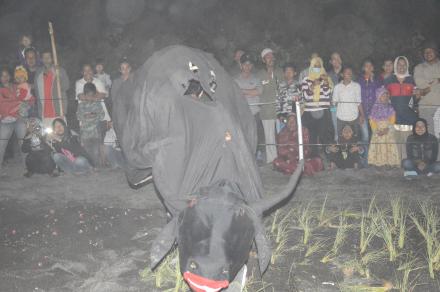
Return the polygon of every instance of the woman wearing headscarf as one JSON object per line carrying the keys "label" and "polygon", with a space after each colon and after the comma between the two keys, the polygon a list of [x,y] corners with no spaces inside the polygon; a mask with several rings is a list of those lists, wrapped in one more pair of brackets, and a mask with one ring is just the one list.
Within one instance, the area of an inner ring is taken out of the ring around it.
{"label": "woman wearing headscarf", "polygon": [[92,167],[91,164],[91,160],[79,141],[78,136],[73,134],[67,126],[64,120],[60,118],[56,118],[53,122],[53,134],[50,135],[51,146],[55,149],[55,153],[53,155],[53,159],[58,167],[63,171],[67,173],[84,173],[90,171]]}
{"label": "woman wearing headscarf", "polygon": [[[286,174],[291,175],[296,170],[299,160],[298,135],[297,118],[295,114],[290,114],[287,119],[286,125],[277,136],[277,143],[280,144],[277,148],[278,156],[273,162],[274,169]],[[309,143],[309,133],[307,129],[303,127],[302,130],[304,148],[303,146],[304,161],[305,159],[304,170],[305,175],[311,175],[322,170],[324,166],[320,157],[310,158],[310,148],[307,144]]]}
{"label": "woman wearing headscarf", "polygon": [[389,92],[383,87],[379,87],[375,93],[376,99],[371,109],[369,121],[372,131],[371,143],[369,147],[368,160],[368,164],[379,166],[399,166],[400,162],[398,151],[394,134],[394,127],[396,116],[395,112],[389,100]]}
{"label": "woman wearing headscarf", "polygon": [[405,176],[410,175],[426,174],[430,175],[433,173],[440,173],[440,162],[437,162],[438,148],[438,142],[435,136],[429,133],[426,119],[418,118],[413,126],[413,134],[408,137],[406,145],[406,149],[408,157],[402,161],[402,166],[405,171]]}
{"label": "woman wearing headscarf", "polygon": [[[307,76],[302,80],[301,87],[301,92],[304,103],[304,107],[303,122],[305,127],[308,128],[310,135],[310,143],[314,144],[321,143],[326,144],[334,142],[334,129],[331,117],[330,109],[333,84],[331,80],[324,69],[322,59],[318,57],[311,58],[311,61]],[[315,157],[319,155],[317,146],[312,147],[311,156]]]}
{"label": "woman wearing headscarf", "polygon": [[[384,84],[388,92],[389,90],[391,103],[396,113],[396,122],[395,126],[396,132],[396,140],[398,144],[404,144],[408,136],[411,134],[412,126],[417,119],[417,114],[413,107],[416,100],[414,96],[416,92],[414,79],[409,73],[409,64],[408,59],[404,56],[398,56],[394,62],[394,74],[384,80]],[[405,147],[399,147],[400,159],[406,158]]]}
{"label": "woman wearing headscarf", "polygon": [[363,146],[358,144],[358,138],[354,134],[354,130],[350,124],[346,124],[341,131],[341,135],[340,140],[338,145],[333,145],[326,147],[326,151],[330,162],[330,170],[337,168],[344,169],[358,168],[359,166],[361,156],[365,150]]}

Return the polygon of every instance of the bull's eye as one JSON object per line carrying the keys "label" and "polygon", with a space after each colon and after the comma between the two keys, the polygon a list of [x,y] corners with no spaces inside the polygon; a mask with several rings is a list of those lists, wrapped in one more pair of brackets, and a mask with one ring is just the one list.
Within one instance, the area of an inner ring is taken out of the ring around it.
{"label": "bull's eye", "polygon": [[197,264],[193,261],[192,261],[189,266],[192,270],[198,269],[197,268]]}

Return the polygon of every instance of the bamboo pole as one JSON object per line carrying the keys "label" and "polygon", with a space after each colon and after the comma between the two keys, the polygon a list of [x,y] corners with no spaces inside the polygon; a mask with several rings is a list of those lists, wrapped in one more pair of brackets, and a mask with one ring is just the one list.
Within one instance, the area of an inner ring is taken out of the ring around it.
{"label": "bamboo pole", "polygon": [[60,78],[59,65],[57,55],[56,45],[55,40],[53,27],[52,22],[49,22],[49,35],[50,33],[52,52],[55,69],[55,77],[57,89],[60,105],[60,114],[64,119],[63,99],[63,97],[61,91],[61,85]]}

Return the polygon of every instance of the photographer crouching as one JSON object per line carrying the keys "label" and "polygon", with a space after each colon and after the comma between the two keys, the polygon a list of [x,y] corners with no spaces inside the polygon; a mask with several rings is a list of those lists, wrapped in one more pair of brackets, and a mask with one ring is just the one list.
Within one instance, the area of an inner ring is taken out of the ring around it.
{"label": "photographer crouching", "polygon": [[54,177],[59,175],[55,163],[52,158],[52,149],[46,140],[46,134],[42,126],[42,122],[36,118],[30,118],[27,122],[27,131],[23,141],[22,148],[22,152],[27,153],[25,160],[26,170],[28,171],[23,175],[26,177],[31,177],[34,173],[44,174],[48,174]]}

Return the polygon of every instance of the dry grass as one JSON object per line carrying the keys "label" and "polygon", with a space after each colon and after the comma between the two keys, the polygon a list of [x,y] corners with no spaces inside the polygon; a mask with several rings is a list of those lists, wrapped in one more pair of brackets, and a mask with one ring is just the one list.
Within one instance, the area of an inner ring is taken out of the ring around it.
{"label": "dry grass", "polygon": [[419,263],[417,258],[412,258],[408,257],[405,262],[400,265],[397,269],[401,276],[396,279],[396,283],[395,288],[399,289],[399,291],[405,292],[409,292],[414,291],[414,290],[417,285],[417,280],[420,276],[420,274],[419,274],[411,280],[410,279],[410,273],[421,269],[425,267]]}
{"label": "dry grass", "polygon": [[153,271],[148,267],[140,272],[140,277],[142,281],[152,284],[157,288],[164,289],[160,291],[169,292],[176,292],[183,291],[188,288],[180,272],[178,250],[176,249],[167,256],[157,268]]}
{"label": "dry grass", "polygon": [[313,220],[314,216],[311,207],[312,202],[310,202],[305,206],[301,206],[297,214],[297,219],[296,217],[299,226],[303,231],[303,239],[302,244],[307,245],[311,237],[313,230]]}
{"label": "dry grass", "polygon": [[435,272],[440,270],[440,243],[438,239],[438,227],[440,223],[440,219],[435,208],[429,203],[425,202],[419,204],[423,216],[420,218],[414,213],[409,215],[420,234],[425,238],[426,250],[429,274],[432,280],[435,278]]}
{"label": "dry grass", "polygon": [[[349,258],[343,262],[342,267],[366,279],[374,279],[383,275],[375,275],[371,268],[384,261],[388,260],[395,269],[394,288],[387,284],[377,286],[340,284],[341,291],[388,291],[392,290],[407,291],[412,291],[418,286],[427,268],[430,276],[433,280],[440,269],[440,249],[439,230],[440,218],[435,207],[429,202],[420,203],[418,210],[410,209],[403,200],[397,197],[392,198],[389,207],[376,203],[376,196],[371,199],[367,208],[357,213],[351,210],[333,211],[328,206],[329,201],[326,195],[321,205],[313,205],[311,201],[300,205],[287,211],[279,210],[272,215],[272,222],[268,221],[267,230],[274,245],[271,261],[272,267],[278,265],[281,258],[294,258],[300,261],[293,261],[290,266],[289,279],[297,267],[303,265],[316,265],[317,255],[324,255],[320,262],[326,263],[334,261],[339,257],[342,251]],[[141,278],[163,291],[182,291],[186,286],[179,271],[177,251],[173,251],[163,262],[156,271],[151,272],[148,268],[141,272]],[[423,247],[426,253],[425,259],[407,255],[409,246],[407,242],[408,231],[415,227],[424,239]],[[246,286],[243,291],[276,291],[273,286],[263,280],[254,280],[252,275],[248,280]],[[343,249],[348,238],[355,233],[359,240],[359,245],[349,250]],[[297,230],[303,235],[295,246],[291,246],[293,230]],[[424,266],[420,263],[424,261],[428,263]],[[271,269],[272,273],[278,270]],[[332,229],[336,228],[335,234]]]}
{"label": "dry grass", "polygon": [[347,232],[349,228],[348,226],[346,217],[342,214],[341,214],[339,218],[339,223],[335,238],[333,245],[331,249],[321,260],[322,263],[326,263],[333,260],[338,254],[340,249],[343,245],[347,236]]}

